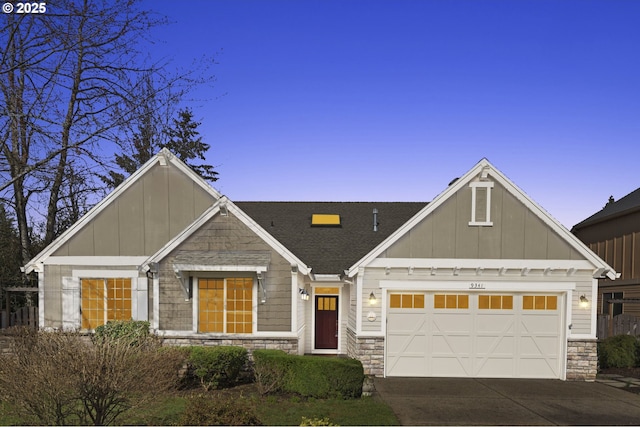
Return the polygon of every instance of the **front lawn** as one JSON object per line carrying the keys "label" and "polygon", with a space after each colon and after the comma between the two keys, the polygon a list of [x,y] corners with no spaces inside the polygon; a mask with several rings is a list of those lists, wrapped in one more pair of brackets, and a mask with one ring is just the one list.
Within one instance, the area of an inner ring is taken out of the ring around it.
{"label": "front lawn", "polygon": [[[160,396],[150,405],[141,410],[131,411],[122,418],[121,425],[179,425],[190,394],[207,395],[214,399],[218,396],[231,396],[238,405],[246,405],[252,408],[263,425],[297,426],[301,424],[303,417],[310,419],[328,419],[331,424],[344,426],[353,425],[399,425],[398,420],[388,406],[377,397],[365,397],[357,399],[303,399],[299,397],[278,395],[260,396],[254,384],[246,384],[240,386],[222,390],[214,390],[207,392],[200,390],[181,391]],[[18,418],[6,416],[5,411],[0,411],[0,425],[13,425],[24,424]]]}

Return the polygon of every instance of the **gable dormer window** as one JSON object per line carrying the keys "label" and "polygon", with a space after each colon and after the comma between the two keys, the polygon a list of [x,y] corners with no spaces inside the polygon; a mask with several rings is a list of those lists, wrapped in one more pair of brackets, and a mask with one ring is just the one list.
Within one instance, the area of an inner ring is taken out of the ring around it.
{"label": "gable dormer window", "polygon": [[491,207],[491,190],[495,183],[488,181],[478,181],[470,183],[470,187],[472,191],[471,215],[471,219],[468,226],[492,226],[493,224],[490,217]]}

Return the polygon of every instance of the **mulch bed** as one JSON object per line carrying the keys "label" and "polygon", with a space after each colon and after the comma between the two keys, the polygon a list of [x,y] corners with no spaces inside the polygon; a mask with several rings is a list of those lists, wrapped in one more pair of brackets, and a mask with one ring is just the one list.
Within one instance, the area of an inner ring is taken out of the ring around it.
{"label": "mulch bed", "polygon": [[636,367],[632,368],[611,368],[601,369],[599,373],[602,374],[613,374],[620,375],[624,377],[640,378],[640,367]]}

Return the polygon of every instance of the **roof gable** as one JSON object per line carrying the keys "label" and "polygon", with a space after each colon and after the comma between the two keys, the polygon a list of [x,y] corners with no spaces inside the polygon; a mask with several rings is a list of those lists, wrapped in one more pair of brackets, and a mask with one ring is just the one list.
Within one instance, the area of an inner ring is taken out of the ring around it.
{"label": "roof gable", "polygon": [[[133,241],[143,233],[141,224],[136,224],[137,218],[145,213],[136,212],[135,202],[166,203],[161,197],[153,197],[142,190],[145,180],[151,182],[155,179],[147,179],[162,167],[169,166],[187,179],[181,179],[182,186],[172,191],[177,199],[183,197],[184,183],[189,182],[198,192],[197,199],[204,194],[210,196],[207,200],[197,201],[198,205],[194,210],[201,210],[222,196],[190,168],[165,148],[159,152],[83,216],[79,221],[74,224],[25,265],[25,273],[31,272],[52,255],[88,255],[103,256],[126,255],[144,255],[145,247],[160,247],[174,234],[194,219],[192,213],[172,221],[166,232],[159,233],[154,242],[140,243],[129,245],[125,242],[118,243],[118,239],[129,239]],[[118,223],[119,219],[124,223],[129,223],[130,233],[124,231],[122,236],[114,236],[113,225]],[[153,206],[147,208],[147,215],[153,215]],[[123,247],[134,252],[123,252]],[[175,202],[179,205],[182,199]],[[95,224],[92,230],[87,229]],[[143,209],[138,205],[138,211]]]}
{"label": "roof gable", "polygon": [[452,182],[446,189],[416,215],[400,227],[386,239],[370,252],[351,266],[348,271],[349,276],[354,276],[360,267],[365,266],[384,254],[388,250],[427,218],[434,215],[434,212],[451,200],[458,193],[483,177],[489,177],[500,185],[516,200],[523,204],[530,213],[539,221],[551,229],[558,237],[559,242],[570,248],[593,265],[594,269],[601,268],[609,271],[608,275],[612,278],[616,276],[612,268],[605,263],[556,220],[530,198],[484,158],[461,178]]}
{"label": "roof gable", "polygon": [[160,262],[171,253],[175,250],[179,248],[182,243],[195,233],[205,224],[211,219],[217,215],[227,215],[231,213],[280,255],[293,265],[297,266],[298,270],[303,274],[309,274],[311,269],[292,252],[269,234],[256,222],[226,197],[227,196],[223,196],[208,209],[195,221],[158,251],[147,259],[141,266],[143,271],[148,271],[152,264]]}

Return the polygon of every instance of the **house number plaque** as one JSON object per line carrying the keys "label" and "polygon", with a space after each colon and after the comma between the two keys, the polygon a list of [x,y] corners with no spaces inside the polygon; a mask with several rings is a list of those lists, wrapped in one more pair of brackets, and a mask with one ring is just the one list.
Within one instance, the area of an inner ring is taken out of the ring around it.
{"label": "house number plaque", "polygon": [[485,289],[485,287],[484,283],[480,283],[475,282],[471,283],[470,282],[469,289]]}

